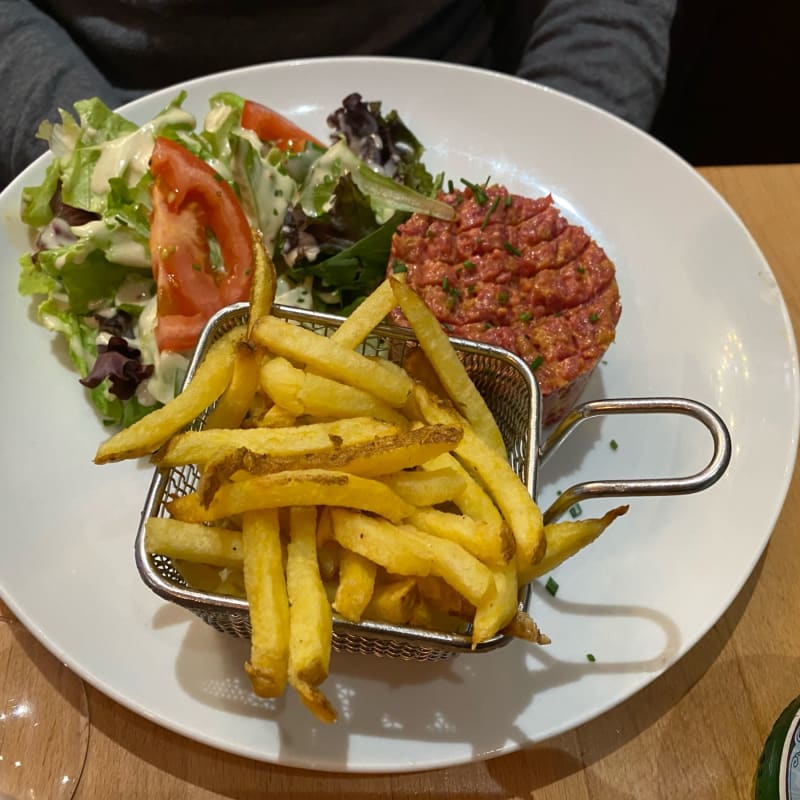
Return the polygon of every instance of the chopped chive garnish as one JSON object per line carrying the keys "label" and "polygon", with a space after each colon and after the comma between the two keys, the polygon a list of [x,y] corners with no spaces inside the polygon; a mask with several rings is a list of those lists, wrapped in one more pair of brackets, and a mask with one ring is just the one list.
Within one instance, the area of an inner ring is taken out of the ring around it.
{"label": "chopped chive garnish", "polygon": [[594,312],[589,315],[589,321],[593,324],[598,322],[599,320],[599,314],[598,314]]}
{"label": "chopped chive garnish", "polygon": [[202,267],[199,265],[195,263],[192,264],[192,269],[195,271],[202,271]]}
{"label": "chopped chive garnish", "polygon": [[449,284],[449,280],[447,276],[444,276],[442,280],[442,286],[443,290],[448,291],[449,291],[450,287]]}
{"label": "chopped chive garnish", "polygon": [[477,288],[476,284],[469,284],[467,288],[467,292],[469,295],[473,295],[477,293]]}
{"label": "chopped chive garnish", "polygon": [[489,219],[492,214],[496,209],[498,205],[500,198],[498,195],[494,200],[483,220],[481,227],[483,231],[488,223]]}
{"label": "chopped chive garnish", "polygon": [[504,204],[505,207],[509,207],[512,205],[513,199],[512,195],[510,194],[505,195]]}
{"label": "chopped chive garnish", "polygon": [[400,273],[407,272],[407,265],[399,259],[394,258],[392,262],[392,271],[395,273]]}
{"label": "chopped chive garnish", "polygon": [[503,243],[503,248],[508,252],[518,257],[521,256],[521,252],[513,245],[507,241]]}
{"label": "chopped chive garnish", "polygon": [[503,290],[498,293],[497,298],[498,303],[503,304],[503,305],[507,303],[509,299],[509,295],[508,291]]}
{"label": "chopped chive garnish", "polygon": [[484,330],[488,330],[494,327],[493,323],[490,321],[486,321],[484,324]]}
{"label": "chopped chive garnish", "polygon": [[535,372],[542,364],[544,360],[543,356],[540,354],[530,362],[530,369]]}
{"label": "chopped chive garnish", "polygon": [[452,179],[448,179],[448,192],[452,194],[454,192],[455,188]]}
{"label": "chopped chive garnish", "polygon": [[531,312],[529,312],[525,311],[525,312],[520,313],[519,318],[520,321],[525,322],[532,320],[532,316]]}
{"label": "chopped chive garnish", "polygon": [[553,596],[555,596],[559,588],[559,583],[549,576],[545,585],[545,589]]}
{"label": "chopped chive garnish", "polygon": [[593,663],[596,661],[596,657],[591,653],[587,653],[586,655],[587,661]]}
{"label": "chopped chive garnish", "polygon": [[582,509],[579,503],[575,503],[574,505],[570,507],[569,512],[572,517],[575,518],[579,517],[582,513]]}
{"label": "chopped chive garnish", "polygon": [[447,323],[442,323],[443,328],[448,332],[452,332],[453,330],[453,326]]}
{"label": "chopped chive garnish", "polygon": [[482,206],[487,202],[488,198],[484,189],[484,188],[461,177],[461,182],[471,190],[477,203]]}
{"label": "chopped chive garnish", "polygon": [[615,439],[611,439],[609,444],[612,450],[617,450],[619,445]]}
{"label": "chopped chive garnish", "polygon": [[587,271],[584,269],[586,268],[581,265],[577,265],[576,268],[576,272],[579,274],[583,274]]}
{"label": "chopped chive garnish", "polygon": [[468,270],[476,269],[476,265],[470,260],[468,259],[463,262],[463,267]]}

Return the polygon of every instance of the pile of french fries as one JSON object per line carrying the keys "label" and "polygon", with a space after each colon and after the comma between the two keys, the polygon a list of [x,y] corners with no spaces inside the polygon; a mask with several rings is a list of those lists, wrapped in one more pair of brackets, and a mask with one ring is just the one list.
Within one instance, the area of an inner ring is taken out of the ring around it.
{"label": "pile of french fries", "polygon": [[[469,633],[473,647],[501,632],[542,644],[549,641],[519,605],[519,586],[546,572],[596,538],[626,507],[617,508],[602,518],[543,525],[541,512],[507,461],[502,435],[442,328],[419,297],[399,279],[390,276],[329,338],[271,315],[275,289],[274,267],[255,237],[256,267],[247,322],[213,342],[188,385],[174,400],[101,444],[94,460],[100,464],[149,455],[163,469],[193,464],[201,474],[195,491],[167,502],[168,517],[152,517],[145,522],[147,551],[169,557],[190,585],[204,591],[244,595],[248,602],[252,634],[250,656],[245,668],[257,696],[279,697],[289,684],[320,721],[335,722],[336,710],[320,688],[329,672],[334,614],[355,622],[366,619],[421,628]],[[359,347],[396,305],[404,312],[420,346],[411,350],[403,365],[361,354]],[[211,406],[201,431],[186,427]]]}

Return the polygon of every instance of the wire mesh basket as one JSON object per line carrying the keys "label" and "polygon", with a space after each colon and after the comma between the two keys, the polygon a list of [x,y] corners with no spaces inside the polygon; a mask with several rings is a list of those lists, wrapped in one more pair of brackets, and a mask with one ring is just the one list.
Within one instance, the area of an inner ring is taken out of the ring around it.
{"label": "wire mesh basket", "polygon": [[[520,358],[500,348],[453,338],[453,345],[472,380],[494,415],[507,447],[509,462],[532,496],[536,498],[539,443],[540,393],[532,372]],[[239,637],[248,638],[251,632],[247,601],[241,598],[199,591],[189,585],[169,558],[147,552],[145,545],[145,522],[151,516],[167,516],[166,505],[170,500],[195,491],[200,476],[194,465],[167,469],[156,469],[145,503],[136,539],[136,563],[142,579],[158,595],[191,611],[218,630]],[[423,661],[441,660],[461,652],[478,652],[496,649],[511,640],[501,632],[481,643],[473,650],[469,627],[457,633],[365,620],[353,623],[334,614],[333,629],[333,648],[340,651]],[[379,326],[358,350],[365,355],[384,358],[401,365],[410,348],[418,347],[413,332],[401,327]],[[224,308],[210,320],[201,337],[188,370],[186,384],[190,381],[209,346],[221,336],[247,319],[248,305],[244,303]],[[329,337],[343,321],[342,317],[276,305],[272,310],[276,316]],[[530,596],[527,587],[520,591],[519,607],[526,611]],[[192,429],[202,429],[208,409],[193,422]]]}

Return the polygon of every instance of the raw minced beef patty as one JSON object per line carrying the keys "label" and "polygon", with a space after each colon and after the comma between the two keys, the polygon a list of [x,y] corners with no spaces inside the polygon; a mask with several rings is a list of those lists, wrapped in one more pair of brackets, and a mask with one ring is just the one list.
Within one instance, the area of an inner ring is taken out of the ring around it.
{"label": "raw minced beef patty", "polygon": [[[406,270],[408,283],[419,294],[451,335],[501,346],[521,356],[534,370],[544,398],[543,418],[546,425],[561,417],[576,400],[594,368],[614,338],[621,307],[614,266],[600,246],[579,226],[567,222],[549,196],[532,198],[511,194],[501,185],[449,192],[440,197],[456,209],[457,217],[451,223],[416,213],[398,228],[392,243],[389,272]],[[405,323],[396,311],[394,321]]]}

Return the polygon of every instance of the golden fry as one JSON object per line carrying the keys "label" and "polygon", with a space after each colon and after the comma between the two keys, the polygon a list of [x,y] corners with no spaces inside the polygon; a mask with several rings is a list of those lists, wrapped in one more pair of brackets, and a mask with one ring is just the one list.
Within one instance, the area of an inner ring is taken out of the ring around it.
{"label": "golden fry", "polygon": [[342,472],[309,469],[281,472],[226,484],[220,487],[209,504],[204,506],[198,493],[188,494],[166,503],[172,517],[191,522],[210,522],[257,509],[293,506],[315,506],[328,504],[370,511],[395,521],[408,517],[414,509],[381,482]]}
{"label": "golden fry", "polygon": [[367,338],[374,328],[382,322],[396,305],[394,295],[389,281],[385,280],[353,311],[335,331],[330,338],[344,347],[355,349]]}
{"label": "golden fry", "polygon": [[441,325],[424,302],[409,286],[393,278],[389,278],[396,299],[447,394],[485,443],[505,459],[506,451],[502,435],[491,412],[469,376]]}
{"label": "golden fry", "polygon": [[[216,470],[226,479],[240,469],[254,476],[292,470],[309,469],[337,470],[365,477],[376,477],[417,466],[436,454],[449,450],[461,440],[461,429],[454,426],[443,426],[435,425],[421,427],[411,431],[402,431],[394,434],[318,452],[309,451],[298,455],[275,455],[251,453],[244,448],[229,456],[223,472],[222,461],[210,466],[209,470]],[[419,475],[424,479],[428,473]]]}
{"label": "golden fry", "polygon": [[237,343],[231,380],[229,385],[214,408],[205,420],[205,429],[223,428],[227,429],[240,428],[250,408],[258,386],[259,378],[259,364],[255,350],[246,340]]}
{"label": "golden fry", "polygon": [[452,453],[445,453],[422,465],[423,470],[428,471],[451,470],[459,475],[463,483],[463,489],[458,495],[453,497],[452,500],[462,513],[474,519],[483,521],[491,525],[500,525],[502,521],[502,516],[491,498],[470,473],[466,470]]}
{"label": "golden fry", "polygon": [[222,337],[211,346],[188,386],[170,402],[115,434],[100,445],[94,458],[95,464],[102,464],[149,455],[160,447],[220,397],[230,382],[233,369],[235,343],[243,335],[243,328],[237,328]]}
{"label": "golden fry", "polygon": [[410,394],[412,382],[407,375],[401,376],[393,370],[385,368],[379,361],[370,359],[345,347],[340,343],[278,318],[267,316],[257,322],[253,331],[253,340],[276,355],[282,356],[295,363],[304,363],[315,373],[366,391],[396,408],[402,407]]}
{"label": "golden fry", "polygon": [[516,564],[512,562],[503,566],[491,569],[496,591],[494,595],[487,601],[478,605],[476,609],[473,621],[472,643],[473,648],[480,643],[491,638],[499,631],[507,626],[515,616],[519,605],[518,591],[519,587]]}
{"label": "golden fry", "polygon": [[493,527],[487,523],[464,516],[443,511],[430,508],[418,508],[409,518],[409,522],[420,530],[435,536],[455,542],[484,563],[491,566],[500,566],[508,563],[514,554],[514,549],[508,547],[509,538],[503,534],[503,522]]}
{"label": "golden fry", "polygon": [[404,625],[409,622],[419,598],[417,583],[413,576],[405,579],[380,584],[375,587],[370,600],[363,614],[364,618],[385,622],[396,625]]}
{"label": "golden fry", "polygon": [[243,559],[243,545],[241,532],[225,528],[202,525],[164,517],[149,517],[145,524],[145,547],[148,552],[160,554],[170,558],[221,567],[241,567]]}
{"label": "golden fry", "polygon": [[244,578],[251,625],[251,643],[250,658],[245,667],[255,693],[262,697],[276,697],[281,695],[285,688],[288,674],[290,629],[289,606],[277,510],[247,512],[243,516]]}
{"label": "golden fry", "polygon": [[[470,427],[465,426],[463,439],[455,451],[456,455],[477,475],[492,497],[508,524],[515,538],[517,563],[521,574],[525,574],[528,569],[543,557],[546,545],[542,516],[540,510],[508,462],[474,433]],[[428,423],[458,424],[459,416],[454,410],[437,399],[417,383],[414,392],[421,409]]]}
{"label": "golden fry", "polygon": [[318,568],[316,548],[316,507],[291,508],[290,517],[289,544],[287,548],[286,581],[289,603],[289,682],[297,690],[304,702],[311,700],[310,709],[324,721],[332,721],[328,712],[330,705],[321,701],[317,687],[327,678],[329,666],[332,637],[332,612]]}
{"label": "golden fry", "polygon": [[153,461],[161,467],[183,466],[189,464],[197,464],[202,470],[211,461],[218,461],[242,448],[253,453],[261,453],[276,456],[299,455],[308,452],[319,452],[371,440],[376,437],[396,433],[398,429],[391,424],[365,417],[354,417],[350,419],[316,423],[292,428],[290,436],[284,429],[256,428],[229,430],[215,430],[187,431],[174,436],[165,447],[156,454]]}
{"label": "golden fry", "polygon": [[614,520],[626,513],[629,507],[625,505],[611,509],[602,518],[550,523],[544,529],[546,548],[544,557],[538,562],[521,571],[521,581],[527,582],[548,573],[564,561],[572,556],[598,538]]}
{"label": "golden fry", "polygon": [[503,633],[507,635],[537,644],[544,645],[552,643],[550,638],[541,632],[536,623],[527,613],[518,609],[514,616],[508,625],[503,629]]}
{"label": "golden fry", "polygon": [[251,339],[254,326],[259,318],[270,313],[275,298],[277,279],[274,263],[264,247],[261,232],[253,231],[254,268],[250,294],[250,307],[248,316],[247,339]]}
{"label": "golden fry", "polygon": [[[464,477],[454,470],[447,468],[436,470],[405,470],[382,476],[381,480],[385,483],[396,493],[407,502],[417,507],[434,506],[452,501],[463,492],[465,484]],[[498,512],[498,523],[500,518]]]}
{"label": "golden fry", "polygon": [[339,565],[339,578],[333,605],[334,610],[346,619],[356,622],[361,619],[365,609],[372,598],[377,570],[375,563],[352,551],[344,549],[341,553]]}
{"label": "golden fry", "polygon": [[433,574],[442,578],[475,606],[495,591],[490,569],[456,543],[427,534],[408,525],[397,527],[388,522],[334,507],[332,514],[335,539],[344,547],[358,553],[395,574],[422,576]]}
{"label": "golden fry", "polygon": [[270,360],[261,368],[261,385],[266,394],[280,407],[296,417],[303,415],[333,418],[347,418],[355,416],[367,416],[386,421],[401,427],[408,426],[405,417],[389,405],[365,390],[293,367],[288,360],[279,357]]}

